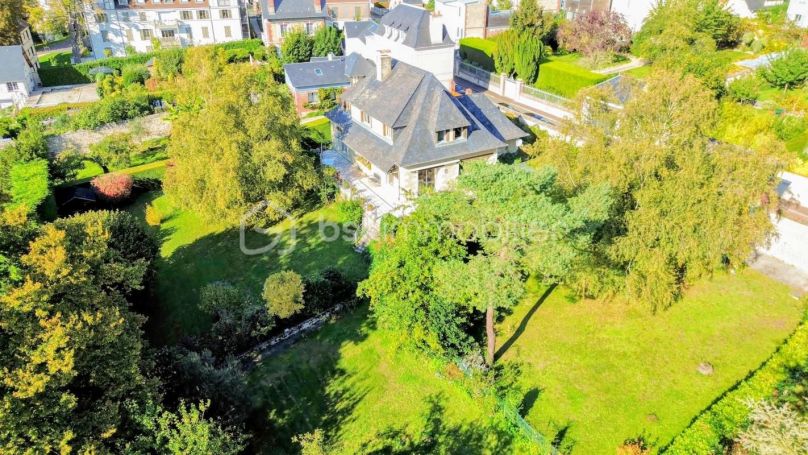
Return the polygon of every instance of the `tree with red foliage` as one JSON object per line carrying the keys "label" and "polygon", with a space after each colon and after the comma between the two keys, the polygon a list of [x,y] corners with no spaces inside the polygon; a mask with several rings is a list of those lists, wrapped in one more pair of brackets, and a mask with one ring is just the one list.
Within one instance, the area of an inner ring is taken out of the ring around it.
{"label": "tree with red foliage", "polygon": [[562,24],[558,34],[559,42],[565,49],[579,52],[586,58],[596,62],[628,49],[631,41],[631,31],[622,15],[614,12],[592,11],[576,17],[573,21]]}
{"label": "tree with red foliage", "polygon": [[116,173],[108,173],[95,178],[91,181],[91,185],[94,191],[98,196],[102,200],[113,204],[122,202],[131,196],[133,184],[133,178],[130,174]]}

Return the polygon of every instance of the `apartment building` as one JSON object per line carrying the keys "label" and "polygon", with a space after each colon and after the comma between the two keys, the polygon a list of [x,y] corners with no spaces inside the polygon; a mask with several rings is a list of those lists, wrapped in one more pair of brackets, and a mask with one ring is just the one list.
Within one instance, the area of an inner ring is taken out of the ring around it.
{"label": "apartment building", "polygon": [[242,15],[240,0],[98,0],[87,7],[85,17],[94,56],[100,58],[109,55],[120,56],[125,55],[129,46],[138,52],[148,52],[159,46],[163,48],[211,44],[245,39],[246,16]]}

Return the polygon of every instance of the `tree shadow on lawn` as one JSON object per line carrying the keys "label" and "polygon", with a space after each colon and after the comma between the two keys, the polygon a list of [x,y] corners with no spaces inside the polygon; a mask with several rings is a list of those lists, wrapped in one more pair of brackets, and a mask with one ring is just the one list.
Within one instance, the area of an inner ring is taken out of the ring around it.
{"label": "tree shadow on lawn", "polygon": [[298,453],[301,448],[291,440],[295,436],[322,428],[328,442],[336,437],[341,427],[352,420],[352,415],[357,405],[368,394],[368,388],[357,381],[354,374],[348,372],[339,365],[341,354],[340,350],[344,345],[361,343],[375,327],[366,307],[361,307],[330,323],[308,338],[301,340],[286,351],[263,361],[251,374],[249,388],[255,404],[248,424],[253,436],[249,453],[265,453],[269,454]]}
{"label": "tree shadow on lawn", "polygon": [[427,398],[428,408],[417,431],[404,427],[391,427],[379,432],[363,443],[359,453],[366,454],[402,454],[406,453],[425,454],[435,453],[458,454],[503,453],[515,453],[513,434],[506,428],[492,424],[485,425],[469,424],[449,424],[450,419],[445,412],[445,397],[440,394],[434,394]]}
{"label": "tree shadow on lawn", "polygon": [[[352,243],[340,239],[328,242],[320,236],[318,219],[297,223],[297,233],[295,239],[286,231],[280,235],[276,245],[267,251],[256,254],[245,254],[240,247],[240,229],[236,227],[206,235],[178,248],[158,261],[157,299],[158,303],[146,328],[150,338],[158,345],[169,343],[188,335],[196,335],[207,329],[211,322],[210,317],[199,310],[197,306],[200,288],[214,281],[227,281],[259,297],[265,280],[272,273],[283,270],[293,270],[304,276],[313,275],[328,267],[336,267],[353,280],[359,280],[366,276],[367,266],[365,258],[354,251]],[[273,242],[267,236],[249,229],[245,234],[245,245],[254,251]],[[168,240],[176,233],[169,228],[162,228],[159,232],[161,242]]]}
{"label": "tree shadow on lawn", "polygon": [[525,315],[522,319],[518,327],[511,336],[496,352],[495,358],[501,358],[519,338],[524,333],[531,318],[539,308],[553,292],[557,286],[556,284],[551,284],[544,292]]}

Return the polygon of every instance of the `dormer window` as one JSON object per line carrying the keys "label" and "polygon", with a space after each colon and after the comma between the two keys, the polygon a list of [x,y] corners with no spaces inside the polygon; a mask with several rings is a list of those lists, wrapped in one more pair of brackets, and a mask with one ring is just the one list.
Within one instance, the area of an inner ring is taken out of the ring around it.
{"label": "dormer window", "polygon": [[467,138],[468,127],[459,127],[454,129],[438,131],[437,134],[437,144],[443,144],[451,142],[458,140]]}
{"label": "dormer window", "polygon": [[361,111],[360,116],[361,122],[366,124],[370,125],[371,121],[370,115],[363,111]]}
{"label": "dormer window", "polygon": [[383,126],[383,135],[388,138],[391,138],[392,136],[392,128],[389,126],[385,124]]}

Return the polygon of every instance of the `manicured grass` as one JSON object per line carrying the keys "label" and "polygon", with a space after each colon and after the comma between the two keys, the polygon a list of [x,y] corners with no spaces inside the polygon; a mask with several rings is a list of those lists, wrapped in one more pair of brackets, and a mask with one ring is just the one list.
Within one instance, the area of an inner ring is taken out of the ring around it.
{"label": "manicured grass", "polygon": [[649,76],[652,70],[651,65],[647,65],[639,67],[623,72],[622,74],[630,76],[636,79],[643,79]]}
{"label": "manicured grass", "polygon": [[497,41],[475,37],[467,37],[459,40],[460,54],[462,59],[473,62],[479,66],[489,71],[495,71],[495,66],[493,58],[497,48]]}
{"label": "manicured grass", "polygon": [[[163,159],[158,161],[150,162],[140,165],[118,170],[113,169],[112,172],[119,172],[132,175],[133,177],[162,179],[165,171],[168,160]],[[90,180],[94,177],[103,174],[101,166],[91,161],[83,161],[83,167],[78,173],[75,180],[69,184],[72,185],[84,183]]]}
{"label": "manicured grass", "polygon": [[[293,270],[304,275],[314,274],[329,266],[337,267],[352,279],[358,280],[364,278],[367,268],[364,258],[354,251],[352,242],[341,238],[330,242],[319,234],[320,221],[342,222],[335,206],[329,206],[304,214],[292,222],[287,220],[271,228],[267,235],[250,230],[245,233],[245,246],[254,249],[266,245],[277,235],[280,239],[277,247],[266,253],[249,255],[241,252],[239,227],[226,227],[202,220],[197,215],[174,208],[167,197],[158,192],[143,194],[129,209],[143,220],[146,203],[153,203],[164,219],[156,230],[161,242],[161,257],[157,264],[158,274],[156,292],[158,302],[148,327],[151,338],[158,344],[174,341],[184,335],[196,334],[208,327],[210,320],[197,309],[198,292],[206,284],[216,281],[227,280],[259,296],[266,277],[271,273],[281,270]],[[284,255],[278,253],[293,245],[289,253]]]}
{"label": "manicured grass", "polygon": [[[500,324],[500,346],[508,346],[501,360],[522,363],[524,386],[539,395],[527,415],[527,420],[549,437],[559,433],[564,435],[562,446],[570,446],[576,454],[612,453],[626,439],[641,435],[658,446],[666,444],[718,396],[761,364],[797,325],[802,313],[802,304],[791,297],[787,288],[752,270],[745,270],[733,275],[720,275],[689,290],[684,299],[666,311],[653,316],[645,310],[618,303],[577,301],[562,289],[556,289],[534,310],[544,289],[533,283],[530,297]],[[702,376],[696,369],[701,362],[709,362],[716,368],[712,376]]]}
{"label": "manicured grass", "polygon": [[332,139],[331,132],[331,125],[329,120],[324,117],[324,118],[313,120],[303,124],[305,128],[309,133],[309,137],[321,144],[325,144],[330,143]]}
{"label": "manicured grass", "polygon": [[65,51],[56,51],[51,53],[45,54],[39,57],[39,62],[41,67],[52,67],[69,65],[71,64],[72,52],[69,50]]}
{"label": "manicured grass", "polygon": [[[517,453],[506,448],[508,437],[490,417],[492,404],[488,398],[473,398],[448,378],[463,374],[443,367],[421,354],[399,348],[395,338],[388,332],[374,328],[368,318],[367,309],[363,307],[326,326],[310,338],[299,342],[283,353],[267,359],[250,374],[251,393],[257,408],[251,425],[257,433],[252,452],[277,453],[298,453],[300,448],[290,442],[293,436],[320,428],[325,431],[330,442],[337,446],[327,453],[368,453],[361,447],[379,433],[393,428],[402,429],[417,437],[430,437],[446,453]],[[427,435],[422,433],[428,422],[437,427]],[[414,453],[435,453],[425,447]]]}
{"label": "manicured grass", "polygon": [[578,54],[568,54],[561,56],[552,56],[548,57],[547,61],[540,65],[538,79],[535,84],[537,88],[544,90],[569,98],[574,97],[581,89],[592,86],[607,79],[612,76],[595,73],[575,63],[581,58]]}

